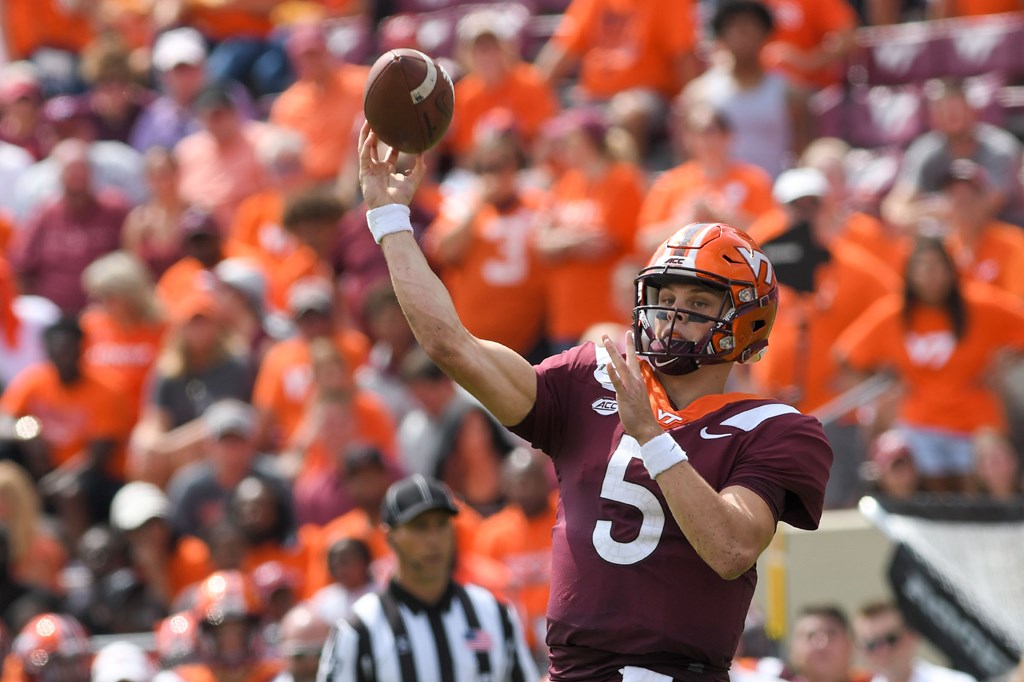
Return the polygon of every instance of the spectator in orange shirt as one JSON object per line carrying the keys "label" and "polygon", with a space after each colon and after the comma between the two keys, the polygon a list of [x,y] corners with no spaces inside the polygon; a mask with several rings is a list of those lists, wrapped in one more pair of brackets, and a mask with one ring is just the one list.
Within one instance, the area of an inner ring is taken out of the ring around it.
{"label": "spectator in orange shirt", "polygon": [[152,280],[143,264],[126,252],[116,251],[98,259],[88,266],[83,274],[83,286],[93,304],[84,311],[80,320],[85,336],[84,371],[100,377],[124,398],[128,422],[134,424],[141,409],[146,379],[157,357],[165,331],[164,317],[156,301]]}
{"label": "spectator in orange shirt", "polygon": [[332,183],[346,166],[352,167],[355,157],[353,142],[356,134],[356,122],[362,118],[361,107],[364,86],[368,72],[367,67],[351,64],[337,64],[327,48],[326,37],[320,24],[301,24],[293,29],[287,43],[288,55],[299,79],[276,99],[270,113],[270,122],[295,131],[303,135],[307,142],[303,159],[306,174],[317,183]]}
{"label": "spectator in orange shirt", "polygon": [[311,360],[311,345],[314,340],[324,338],[333,340],[345,363],[348,372],[364,364],[368,351],[368,342],[362,334],[354,330],[339,328],[336,323],[337,315],[334,304],[334,291],[329,282],[321,280],[311,280],[297,284],[289,298],[289,305],[298,333],[294,338],[278,343],[269,350],[257,374],[253,402],[260,414],[263,436],[276,445],[288,442],[301,422],[314,388]]}
{"label": "spectator in orange shirt", "polygon": [[780,75],[766,70],[762,62],[766,41],[776,23],[775,18],[765,4],[756,0],[725,0],[718,5],[711,22],[717,52],[709,68],[686,87],[683,94],[685,105],[703,100],[722,113],[731,122],[733,133],[732,156],[735,160],[758,165],[774,178],[791,163],[792,157],[799,153],[806,142],[805,135],[811,126],[807,117],[806,96],[791,85]]}
{"label": "spectator in orange shirt", "polygon": [[[759,391],[790,403],[807,413],[821,408],[840,393],[844,383],[832,351],[836,339],[875,301],[899,289],[898,278],[874,256],[843,240],[844,215],[835,204],[826,177],[814,169],[792,169],[780,175],[773,190],[784,216],[780,233],[760,235],[757,222],[750,231],[771,261],[780,285],[780,310],[775,322],[770,352],[749,371]],[[834,450],[832,469],[825,496],[827,507],[840,507],[855,503],[861,491],[859,469],[864,454],[857,425],[846,418],[824,424]]]}
{"label": "spectator in orange shirt", "polygon": [[510,595],[517,604],[527,635],[527,639],[538,661],[548,658],[545,645],[546,615],[550,586],[552,528],[555,524],[557,511],[557,495],[551,491],[550,461],[543,453],[520,447],[510,454],[503,467],[503,486],[508,504],[503,510],[484,520],[477,531],[475,549],[481,554],[502,562],[508,569]]}
{"label": "spectator in orange shirt", "polygon": [[1024,307],[1018,301],[991,295],[991,288],[960,282],[955,263],[940,240],[920,237],[905,270],[906,290],[878,301],[846,330],[836,344],[840,359],[852,371],[862,375],[889,371],[901,382],[902,395],[896,420],[907,439],[925,488],[934,491],[964,491],[972,470],[971,439],[974,432],[987,426],[1004,433],[1006,428],[1002,405],[993,387],[1004,377],[1007,358],[1024,351]]}
{"label": "spectator in orange shirt", "polygon": [[858,22],[855,12],[846,0],[765,0],[777,20],[774,32],[765,53],[765,64],[781,71],[795,84],[810,89],[818,89],[842,80],[845,74],[846,58],[855,45],[855,32]]}
{"label": "spectator in orange shirt", "polygon": [[164,272],[183,256],[183,236],[180,228],[182,215],[189,206],[180,195],[178,162],[173,152],[163,147],[154,147],[145,152],[145,170],[150,199],[146,202],[133,208],[123,225],[121,239],[121,247],[145,263],[154,279],[160,278]]}
{"label": "spectator in orange shirt", "polygon": [[111,498],[124,477],[124,460],[120,448],[130,428],[121,396],[110,387],[82,371],[83,331],[75,319],[64,318],[48,328],[45,333],[48,362],[28,368],[18,375],[0,399],[0,416],[16,420],[23,417],[33,417],[37,431],[32,443],[25,445],[27,467],[40,482],[42,493],[58,501],[61,515],[73,539],[93,522],[106,518]]}
{"label": "spectator in orange shirt", "polygon": [[180,191],[183,199],[193,205],[214,213],[222,225],[230,225],[240,203],[247,197],[264,189],[267,184],[266,174],[256,155],[256,146],[264,128],[263,124],[243,121],[229,93],[223,86],[210,86],[196,97],[194,107],[201,120],[203,129],[181,140],[175,148],[180,168]]}
{"label": "spectator in orange shirt", "polygon": [[[93,37],[93,12],[97,3],[70,3],[59,0],[6,0],[0,7],[0,20],[6,52],[11,59],[34,59],[42,69],[49,90],[53,93],[73,92],[79,84],[76,77],[77,57]],[[40,58],[39,52],[44,49],[48,53]]]}
{"label": "spectator in orange shirt", "polygon": [[989,183],[984,170],[970,159],[956,159],[950,166],[944,185],[943,195],[949,207],[947,245],[962,274],[967,278],[1000,288],[1024,302],[1024,231],[1018,226],[990,219],[985,209],[986,197],[989,191]]}
{"label": "spectator in orange shirt", "polygon": [[7,559],[9,574],[2,576],[23,585],[36,587],[54,593],[61,592],[60,578],[67,559],[66,553],[57,538],[49,530],[42,512],[42,506],[38,491],[27,471],[12,461],[0,461],[0,523],[7,531]]}
{"label": "spectator in orange shirt", "polygon": [[696,222],[722,222],[744,230],[758,217],[774,205],[771,195],[771,179],[763,170],[753,165],[733,160],[730,151],[733,137],[731,124],[725,116],[708,105],[700,103],[687,107],[678,99],[674,119],[680,123],[685,150],[690,160],[666,172],[657,179],[646,196],[638,220],[637,251],[651,252],[681,226]]}
{"label": "spectator in orange shirt", "polygon": [[309,182],[303,169],[301,160],[306,144],[303,138],[293,131],[277,127],[266,130],[256,147],[256,153],[268,176],[269,186],[266,190],[247,197],[239,206],[229,230],[231,240],[257,250],[265,260],[270,270],[284,262],[297,248],[296,240],[283,228],[282,218],[286,202],[307,187]]}
{"label": "spectator in orange shirt", "polygon": [[[440,215],[428,228],[423,240],[424,251],[440,268],[456,309],[469,330],[480,337],[495,340],[527,357],[542,339],[543,322],[544,273],[532,243],[532,229],[541,204],[539,198],[521,191],[517,185],[521,154],[514,131],[505,131],[479,141],[473,152],[473,169],[480,176],[479,186],[467,191],[468,197],[454,197],[443,203]],[[489,303],[502,300],[500,309]]]}
{"label": "spectator in orange shirt", "polygon": [[131,438],[131,470],[133,479],[141,479],[163,485],[179,467],[201,456],[208,431],[200,417],[210,405],[223,398],[248,399],[251,391],[252,379],[250,364],[240,355],[239,344],[230,330],[223,326],[219,300],[208,291],[190,294],[172,310],[171,325],[153,373],[149,396]]}
{"label": "spectator in orange shirt", "polygon": [[161,489],[149,483],[137,481],[126,484],[114,497],[111,506],[111,526],[125,537],[132,566],[149,593],[165,608],[169,607],[184,589],[197,584],[213,571],[206,544],[194,537],[174,535],[170,525],[170,501]]}
{"label": "spectator in orange shirt", "polygon": [[504,29],[503,17],[498,13],[485,9],[475,11],[462,18],[457,27],[459,56],[467,71],[455,85],[455,96],[458,103],[448,136],[449,148],[468,166],[472,160],[468,158],[473,150],[478,124],[487,113],[499,108],[508,109],[514,116],[517,130],[526,146],[531,143],[543,124],[558,113],[559,103],[551,86],[532,65],[522,62]]}
{"label": "spectator in orange shirt", "polygon": [[649,133],[666,112],[666,105],[695,74],[694,48],[696,40],[696,4],[690,0],[573,0],[566,11],[555,34],[538,55],[536,62],[543,77],[554,85],[578,63],[580,67],[580,96],[585,101],[608,101],[613,119],[632,134],[638,148],[644,151]]}
{"label": "spectator in orange shirt", "polygon": [[[540,218],[535,233],[534,246],[548,267],[546,304],[547,334],[554,351],[572,347],[586,330],[598,323],[618,320],[624,315],[616,306],[614,271],[621,258],[632,252],[636,236],[637,219],[646,186],[643,175],[634,164],[617,160],[613,150],[614,138],[601,116],[593,110],[576,110],[564,114],[561,149],[567,169],[554,186],[547,209]],[[578,297],[572,282],[587,281],[591,288],[586,297]]]}

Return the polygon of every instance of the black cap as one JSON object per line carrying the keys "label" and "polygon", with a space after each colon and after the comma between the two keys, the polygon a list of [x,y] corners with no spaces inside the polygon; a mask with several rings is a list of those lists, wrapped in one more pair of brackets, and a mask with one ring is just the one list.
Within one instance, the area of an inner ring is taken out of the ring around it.
{"label": "black cap", "polygon": [[234,104],[230,92],[225,86],[218,84],[213,84],[208,86],[198,94],[193,103],[194,110],[200,113],[217,109],[234,109]]}
{"label": "black cap", "polygon": [[381,515],[384,523],[393,527],[409,522],[423,513],[433,510],[444,510],[453,515],[459,513],[448,487],[435,479],[425,477],[419,473],[396,482],[389,487],[382,504]]}
{"label": "black cap", "polygon": [[747,15],[755,17],[762,25],[766,33],[770,33],[774,27],[774,22],[772,12],[764,3],[757,0],[721,0],[712,18],[711,23],[713,35],[717,37],[723,32],[728,21],[739,15]]}

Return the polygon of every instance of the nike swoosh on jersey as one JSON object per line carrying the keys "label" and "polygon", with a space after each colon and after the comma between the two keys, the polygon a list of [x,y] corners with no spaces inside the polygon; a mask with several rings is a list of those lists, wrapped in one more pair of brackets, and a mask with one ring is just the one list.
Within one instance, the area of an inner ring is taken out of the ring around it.
{"label": "nike swoosh on jersey", "polygon": [[707,427],[703,427],[700,432],[700,436],[705,439],[716,439],[728,437],[733,435],[732,433],[728,433],[714,434],[708,432]]}

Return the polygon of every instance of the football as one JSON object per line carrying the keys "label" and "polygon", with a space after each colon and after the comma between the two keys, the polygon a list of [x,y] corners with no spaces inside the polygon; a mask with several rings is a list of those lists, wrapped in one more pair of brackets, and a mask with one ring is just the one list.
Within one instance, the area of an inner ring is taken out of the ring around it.
{"label": "football", "polygon": [[368,76],[364,93],[364,114],[371,128],[384,143],[403,152],[417,154],[424,152],[438,143],[448,129],[454,110],[454,89],[452,81],[445,68],[426,54],[412,49],[403,48],[389,51],[376,60]]}

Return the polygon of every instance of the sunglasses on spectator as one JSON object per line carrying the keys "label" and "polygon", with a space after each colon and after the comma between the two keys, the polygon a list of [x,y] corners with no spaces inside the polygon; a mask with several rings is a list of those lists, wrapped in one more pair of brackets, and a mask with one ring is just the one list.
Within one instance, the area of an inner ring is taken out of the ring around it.
{"label": "sunglasses on spectator", "polygon": [[900,642],[903,636],[903,632],[891,632],[863,642],[862,646],[865,651],[872,653],[876,652],[883,648],[891,648]]}

